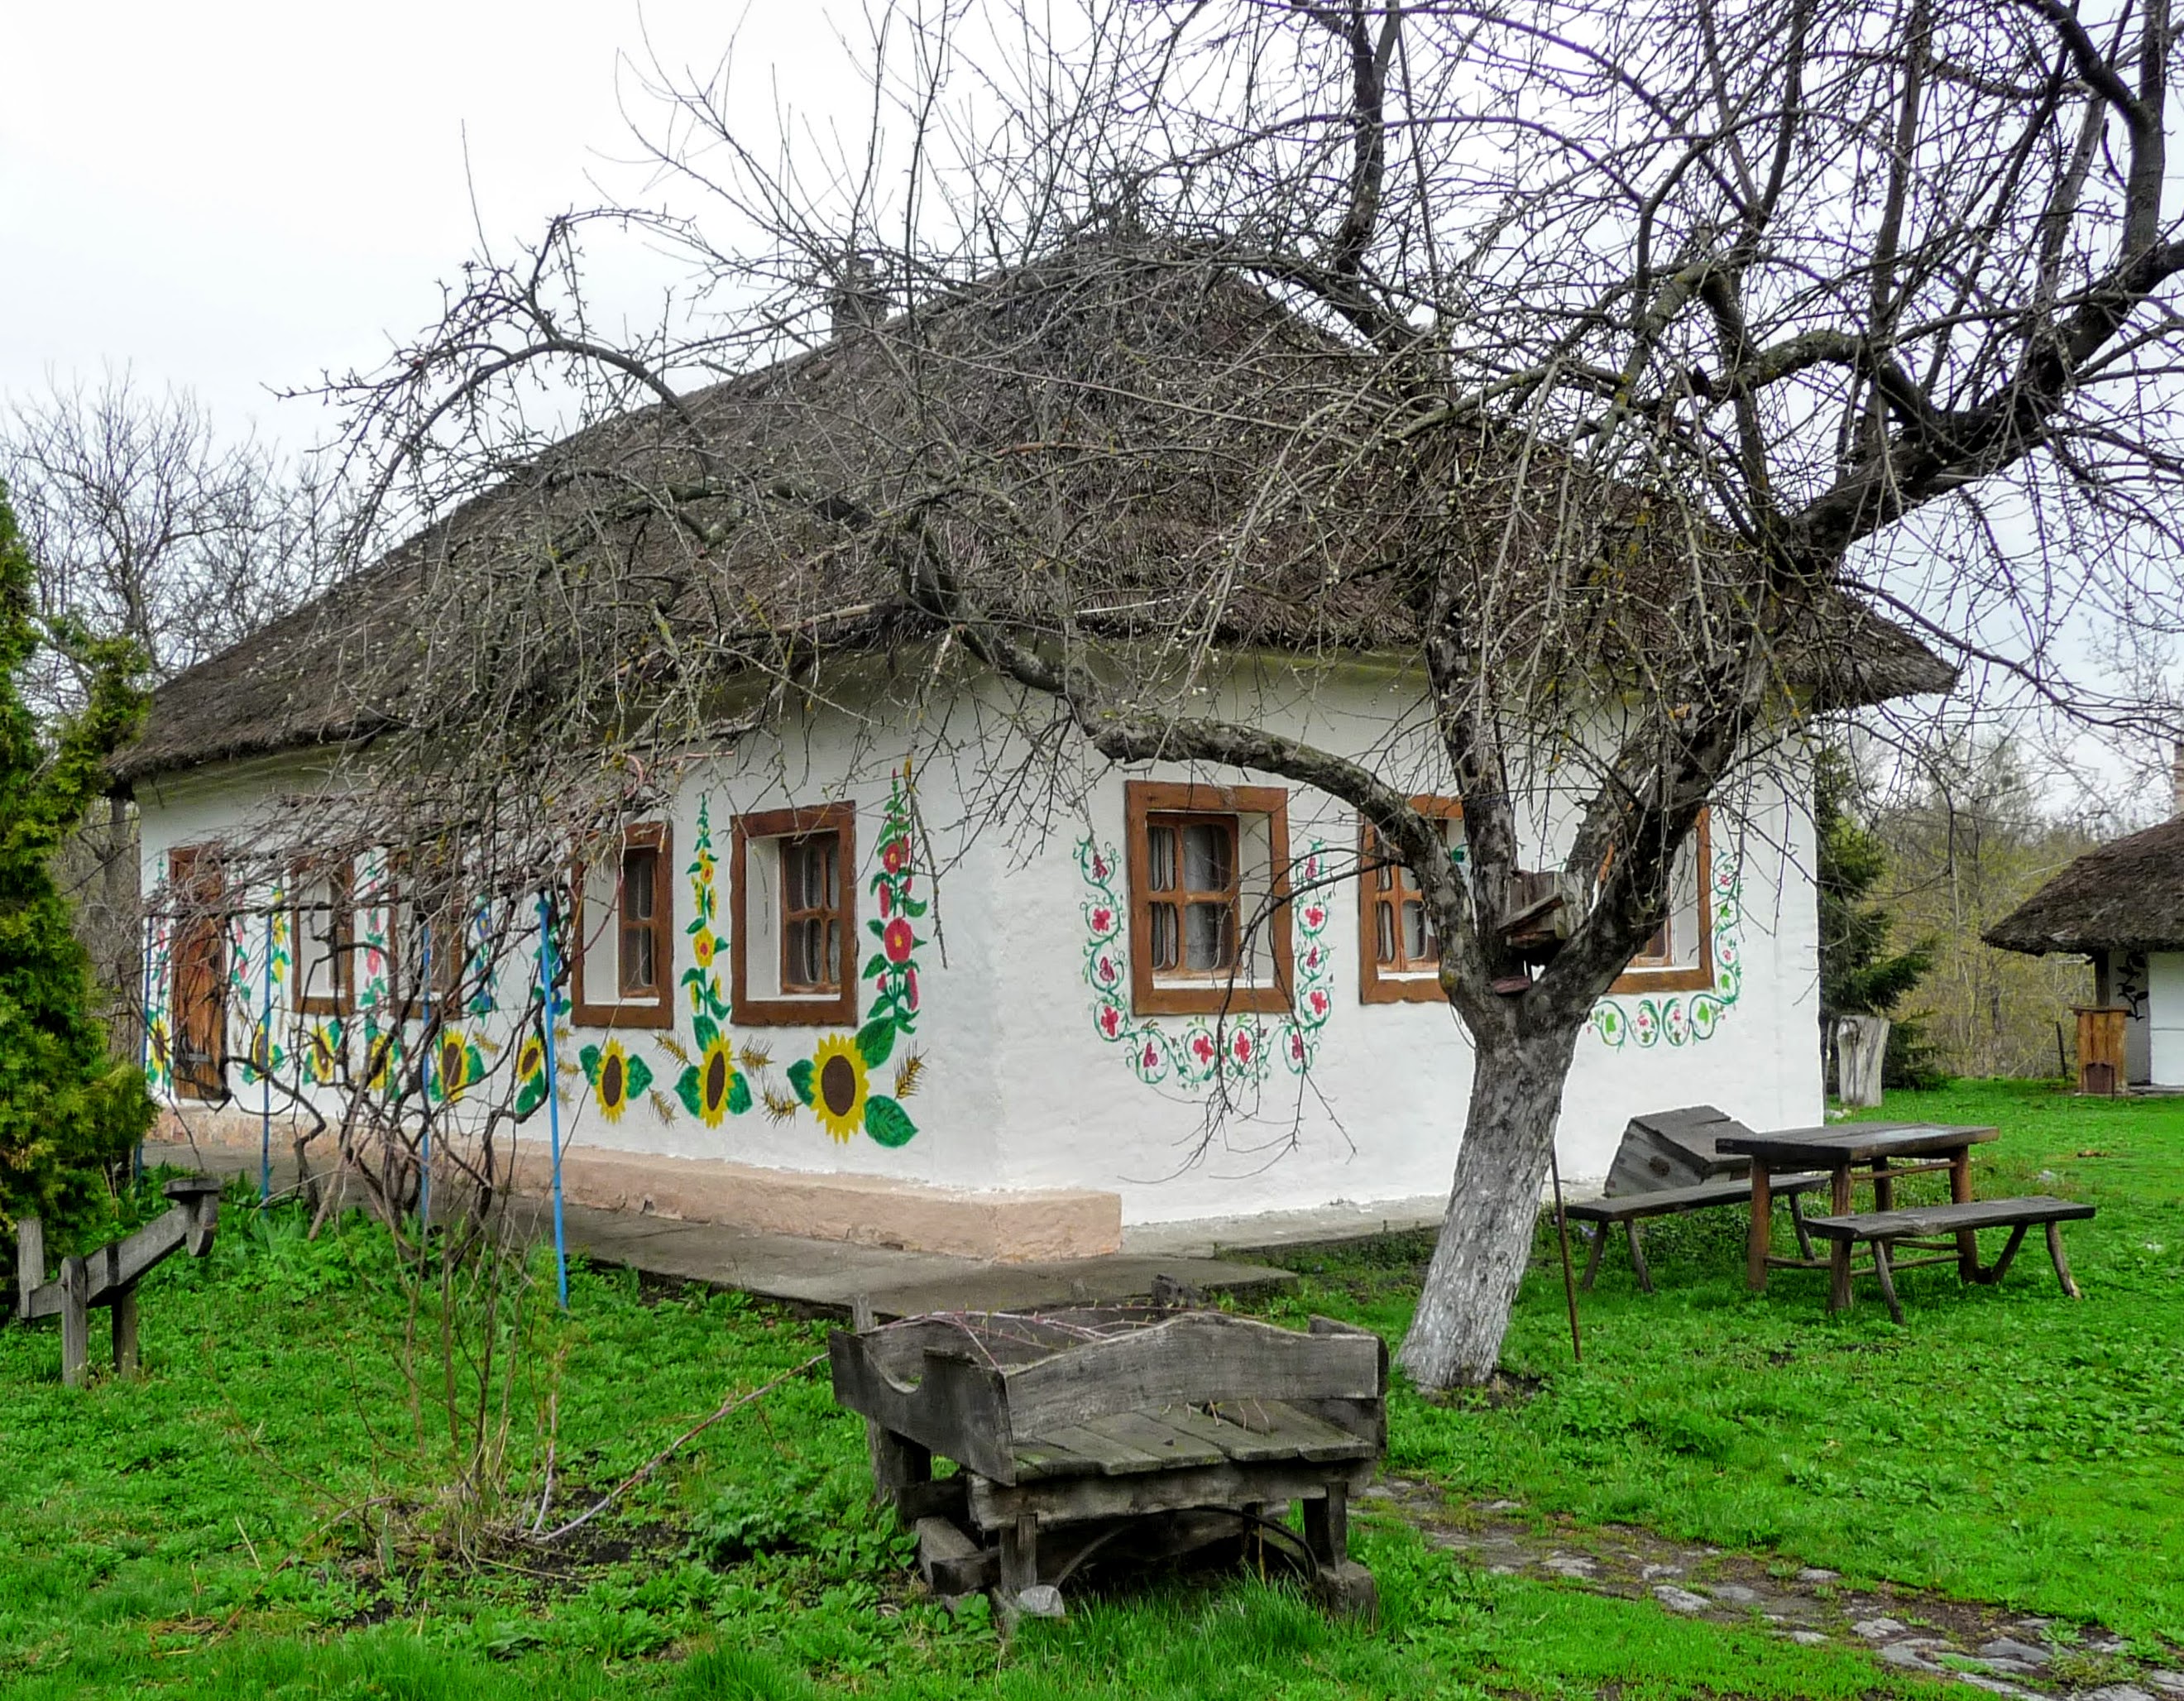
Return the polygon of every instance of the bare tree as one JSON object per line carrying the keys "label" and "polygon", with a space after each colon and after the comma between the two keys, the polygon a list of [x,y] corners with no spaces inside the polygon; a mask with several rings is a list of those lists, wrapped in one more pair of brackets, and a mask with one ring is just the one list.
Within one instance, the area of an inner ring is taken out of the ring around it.
{"label": "bare tree", "polygon": [[[306,471],[254,438],[223,442],[209,415],[188,392],[147,392],[125,371],[109,374],[95,387],[54,382],[45,395],[17,402],[0,415],[0,471],[15,494],[23,531],[38,565],[41,615],[73,617],[99,635],[130,638],[142,648],[158,681],[207,658],[326,588],[337,577],[339,516]],[[63,659],[39,684],[50,704],[66,705],[81,694],[81,683]]]}
{"label": "bare tree", "polygon": [[[2164,146],[2172,31],[2167,1],[1638,0],[1134,7],[1094,0],[1076,14],[891,8],[875,32],[872,132],[838,153],[748,133],[731,82],[655,72],[656,165],[710,210],[682,217],[616,207],[558,220],[532,251],[476,259],[432,329],[380,371],[337,384],[382,494],[437,509],[493,492],[395,561],[426,605],[475,608],[386,713],[452,797],[531,764],[604,777],[687,744],[716,718],[722,687],[823,695],[838,650],[925,644],[905,696],[983,672],[1017,694],[1005,734],[1046,763],[1172,760],[1279,776],[1352,805],[1410,872],[1441,941],[1441,983],[1478,1055],[1446,1219],[1402,1360],[1423,1385],[1490,1375],[1528,1252],[1567,1071],[1591,1009],[1665,915],[1676,857],[1708,800],[1793,749],[1811,714],[1946,685],[1953,673],[2112,726],[2143,721],[2159,706],[2089,690],[2070,669],[2081,617],[2161,637],[2179,629],[2175,219]],[[1265,733],[1234,663],[1254,649],[1408,655],[1431,757],[1463,806],[1464,867],[1410,801],[1416,767]],[[647,332],[615,332],[587,292],[586,247],[629,231],[688,260],[690,290]],[[1546,895],[1561,906],[1551,952],[1511,923]]]}
{"label": "bare tree", "polygon": [[[214,654],[322,590],[337,577],[338,523],[332,505],[305,472],[254,438],[224,443],[202,406],[187,392],[148,393],[125,372],[108,374],[96,388],[61,384],[0,411],[0,473],[14,494],[21,527],[36,566],[39,613],[47,622],[73,622],[96,636],[131,639],[143,653],[154,683]],[[66,847],[63,878],[75,906],[76,925],[112,1001],[106,1016],[116,1050],[133,1058],[141,1047],[139,911],[133,822],[118,798]],[[76,655],[63,646],[42,654],[39,674],[26,683],[34,707],[47,717],[81,705],[91,676]]]}

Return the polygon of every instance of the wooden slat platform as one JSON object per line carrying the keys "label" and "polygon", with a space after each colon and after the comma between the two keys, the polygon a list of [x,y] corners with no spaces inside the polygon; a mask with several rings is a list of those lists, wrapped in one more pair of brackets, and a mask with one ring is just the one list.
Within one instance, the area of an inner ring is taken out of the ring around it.
{"label": "wooden slat platform", "polygon": [[1279,1401],[1249,1401],[1206,1410],[1185,1405],[1102,1415],[1017,1439],[1015,1452],[1016,1478],[1022,1482],[1081,1475],[1114,1476],[1230,1464],[1255,1464],[1295,1461],[1318,1464],[1370,1458],[1377,1453],[1377,1442]]}

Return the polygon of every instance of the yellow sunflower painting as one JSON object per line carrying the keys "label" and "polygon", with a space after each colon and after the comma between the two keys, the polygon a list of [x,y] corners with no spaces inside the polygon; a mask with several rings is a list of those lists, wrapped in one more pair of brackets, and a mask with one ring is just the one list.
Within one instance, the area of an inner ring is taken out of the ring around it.
{"label": "yellow sunflower painting", "polygon": [[631,1101],[642,1097],[653,1084],[652,1070],[642,1058],[630,1056],[618,1040],[610,1039],[604,1046],[587,1046],[579,1057],[599,1112],[610,1123],[618,1123]]}
{"label": "yellow sunflower painting", "polygon": [[869,1087],[868,1067],[854,1035],[835,1035],[821,1039],[810,1060],[801,1060],[789,1070],[791,1082],[831,1137],[845,1143],[863,1127]]}

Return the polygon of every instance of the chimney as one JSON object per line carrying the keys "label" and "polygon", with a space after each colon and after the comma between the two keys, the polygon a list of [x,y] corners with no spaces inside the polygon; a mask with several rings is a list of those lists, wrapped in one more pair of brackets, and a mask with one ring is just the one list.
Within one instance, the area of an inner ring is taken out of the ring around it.
{"label": "chimney", "polygon": [[856,329],[878,323],[885,315],[885,293],[878,285],[875,265],[868,256],[852,251],[845,255],[828,298],[832,335],[838,341]]}
{"label": "chimney", "polygon": [[2178,739],[2173,745],[2172,766],[2172,817],[2184,819],[2184,739]]}

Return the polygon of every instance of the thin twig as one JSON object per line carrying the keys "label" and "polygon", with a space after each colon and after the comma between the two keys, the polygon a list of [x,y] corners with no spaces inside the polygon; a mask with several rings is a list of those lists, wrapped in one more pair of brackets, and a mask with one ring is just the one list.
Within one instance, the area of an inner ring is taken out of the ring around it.
{"label": "thin twig", "polygon": [[731,1414],[827,1360],[827,1353],[820,1352],[748,1392],[730,1398],[705,1419],[682,1435],[582,1514],[537,1540],[543,1545],[554,1542],[590,1521],[631,1489],[647,1479],[665,1462],[693,1439]]}

